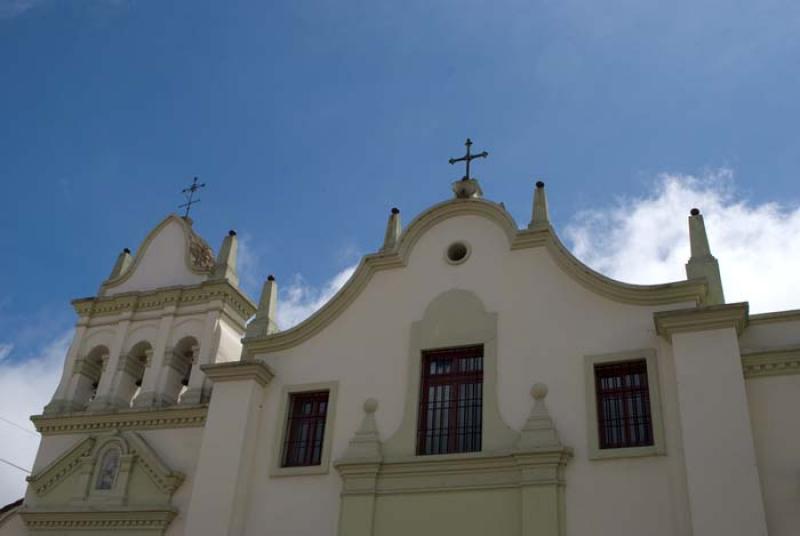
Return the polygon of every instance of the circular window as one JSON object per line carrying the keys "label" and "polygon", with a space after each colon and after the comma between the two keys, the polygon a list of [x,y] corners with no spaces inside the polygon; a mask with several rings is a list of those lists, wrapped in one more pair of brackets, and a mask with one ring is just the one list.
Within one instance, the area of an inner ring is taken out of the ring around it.
{"label": "circular window", "polygon": [[448,247],[446,251],[446,259],[452,264],[458,264],[464,262],[468,258],[470,251],[469,246],[463,242],[455,242]]}

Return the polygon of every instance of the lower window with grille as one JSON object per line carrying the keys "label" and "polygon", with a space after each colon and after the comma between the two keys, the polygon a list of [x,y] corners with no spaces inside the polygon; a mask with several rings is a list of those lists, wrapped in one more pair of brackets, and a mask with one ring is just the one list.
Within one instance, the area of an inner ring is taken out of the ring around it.
{"label": "lower window with grille", "polygon": [[611,363],[595,364],[594,369],[596,394],[599,443],[599,449],[610,449],[649,446],[654,444],[651,410],[646,360],[637,360]]}
{"label": "lower window with grille", "polygon": [[422,357],[422,367],[417,439],[417,455],[443,454],[481,451],[483,376],[483,345],[424,351]]}
{"label": "lower window with grille", "polygon": [[316,391],[308,392],[291,393],[289,403],[289,412],[283,448],[282,467],[314,466],[321,463],[329,396],[329,391]]}

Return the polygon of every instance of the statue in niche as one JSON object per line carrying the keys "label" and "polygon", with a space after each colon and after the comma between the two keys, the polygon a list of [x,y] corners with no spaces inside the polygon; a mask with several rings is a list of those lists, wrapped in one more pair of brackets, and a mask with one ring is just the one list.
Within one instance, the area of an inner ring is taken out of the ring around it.
{"label": "statue in niche", "polygon": [[103,456],[100,463],[96,481],[96,490],[108,490],[112,489],[120,464],[120,451],[116,448],[110,448]]}

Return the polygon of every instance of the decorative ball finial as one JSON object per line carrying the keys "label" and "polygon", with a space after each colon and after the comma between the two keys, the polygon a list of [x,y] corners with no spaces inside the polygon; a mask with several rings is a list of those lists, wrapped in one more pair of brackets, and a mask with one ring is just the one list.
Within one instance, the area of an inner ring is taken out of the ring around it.
{"label": "decorative ball finial", "polygon": [[690,213],[692,216],[696,216],[700,215],[700,210],[696,208],[692,208],[694,209],[691,209]]}
{"label": "decorative ball finial", "polygon": [[131,252],[131,250],[127,247],[123,249],[123,252],[127,254],[130,254]]}
{"label": "decorative ball finial", "polygon": [[391,213],[394,214],[399,214],[400,212],[401,211],[397,208],[395,207],[391,209]]}
{"label": "decorative ball finial", "polygon": [[228,235],[231,236],[236,236],[237,234],[235,230],[229,230]]}
{"label": "decorative ball finial", "polygon": [[373,398],[369,398],[364,401],[363,406],[363,410],[368,414],[374,414],[378,407],[378,401]]}
{"label": "decorative ball finial", "polygon": [[536,182],[536,187],[539,188],[543,188],[545,185],[546,184],[542,181],[540,180]]}
{"label": "decorative ball finial", "polygon": [[267,278],[268,281],[275,281],[275,279],[274,275],[270,274],[269,274]]}
{"label": "decorative ball finial", "polygon": [[530,393],[533,399],[538,401],[543,399],[547,396],[548,388],[546,384],[542,383],[535,383],[532,387]]}

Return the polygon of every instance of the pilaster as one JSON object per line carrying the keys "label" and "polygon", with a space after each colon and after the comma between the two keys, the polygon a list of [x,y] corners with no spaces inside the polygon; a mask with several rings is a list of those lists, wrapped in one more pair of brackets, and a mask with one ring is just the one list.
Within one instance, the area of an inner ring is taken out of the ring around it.
{"label": "pilaster", "polygon": [[267,365],[259,361],[222,363],[200,367],[214,384],[214,395],[210,402],[207,419],[196,467],[197,467],[186,524],[186,534],[212,534],[222,536],[242,535],[244,520],[244,509],[252,472],[260,413],[264,397],[264,390],[274,375]]}
{"label": "pilaster", "polygon": [[102,410],[115,407],[114,398],[114,388],[116,384],[117,378],[120,373],[119,368],[120,362],[127,357],[122,352],[131,321],[129,313],[126,318],[120,321],[115,327],[115,332],[113,342],[109,351],[109,358],[105,368],[105,373],[101,376],[95,397],[89,405],[89,410]]}
{"label": "pilaster", "polygon": [[654,314],[657,331],[671,342],[675,369],[682,438],[688,488],[692,528],[695,535],[722,534],[729,536],[763,536],[767,534],[766,522],[737,334],[747,321],[747,304],[732,304],[702,308],[658,313]]}
{"label": "pilaster", "polygon": [[201,369],[202,365],[212,364],[218,348],[221,335],[220,322],[220,313],[216,311],[209,311],[206,316],[202,337],[198,351],[195,353],[187,389],[181,397],[180,403],[191,405],[203,403],[209,399],[211,385],[205,374]]}
{"label": "pilaster", "polygon": [[79,322],[75,329],[75,332],[67,354],[59,383],[51,400],[44,408],[44,414],[49,415],[71,410],[69,402],[70,398],[68,392],[72,381],[75,362],[78,358],[83,337],[86,332],[88,326],[83,322]]}
{"label": "pilaster", "polygon": [[171,358],[171,350],[167,346],[175,316],[175,307],[171,306],[161,318],[151,360],[143,378],[140,392],[134,401],[134,407],[144,407],[168,405],[172,403],[164,397],[164,392],[162,387],[165,363]]}

